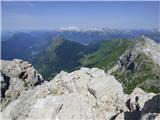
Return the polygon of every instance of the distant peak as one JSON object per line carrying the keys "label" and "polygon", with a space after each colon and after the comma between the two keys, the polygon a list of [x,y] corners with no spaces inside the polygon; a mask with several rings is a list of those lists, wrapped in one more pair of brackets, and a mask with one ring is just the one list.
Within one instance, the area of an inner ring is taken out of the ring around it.
{"label": "distant peak", "polygon": [[73,26],[68,26],[70,27],[62,27],[57,29],[57,31],[64,32],[68,31],[75,32],[90,32],[88,31],[93,32],[109,32],[114,31],[107,27],[102,28],[98,27],[88,28],[81,28]]}
{"label": "distant peak", "polygon": [[131,61],[138,57],[138,55],[142,54],[141,53],[146,55],[147,57],[151,58],[154,62],[155,63],[160,65],[159,60],[160,62],[160,45],[153,40],[148,37],[147,37],[143,35],[144,36],[139,36],[141,37],[137,38],[132,47],[127,50],[122,56],[123,59],[124,55],[126,58],[126,56],[130,56],[129,59],[130,57]]}
{"label": "distant peak", "polygon": [[63,35],[57,35],[56,39],[59,39],[64,40],[65,39]]}
{"label": "distant peak", "polygon": [[59,31],[81,31],[81,29],[77,27],[73,26],[68,26],[70,27],[62,27],[57,30]]}

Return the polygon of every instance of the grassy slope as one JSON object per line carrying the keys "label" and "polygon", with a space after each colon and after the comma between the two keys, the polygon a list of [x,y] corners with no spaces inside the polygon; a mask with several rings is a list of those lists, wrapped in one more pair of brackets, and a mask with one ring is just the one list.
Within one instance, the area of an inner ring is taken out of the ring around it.
{"label": "grassy slope", "polygon": [[51,73],[53,69],[53,67],[49,69],[49,66],[54,65],[52,64],[56,63],[57,59],[55,51],[56,48],[64,42],[64,41],[63,37],[62,39],[58,39],[52,42],[48,45],[46,49],[39,54],[33,58],[32,62],[36,68],[44,77],[46,79],[50,78],[52,76]]}
{"label": "grassy slope", "polygon": [[88,67],[96,67],[106,70],[106,71],[113,67],[117,62],[118,59],[120,55],[122,55],[125,51],[131,44],[133,42],[126,40],[113,40],[111,41],[105,41],[101,42],[100,47],[100,49],[99,49],[95,52],[91,54],[84,56],[85,57],[81,59],[81,61],[82,65]]}

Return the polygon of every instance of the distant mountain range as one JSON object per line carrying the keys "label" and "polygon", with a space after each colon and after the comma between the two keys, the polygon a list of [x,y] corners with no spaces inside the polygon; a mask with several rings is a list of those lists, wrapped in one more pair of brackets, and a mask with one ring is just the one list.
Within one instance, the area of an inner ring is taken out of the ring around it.
{"label": "distant mountain range", "polygon": [[31,31],[17,32],[19,31],[13,32],[2,32],[2,43],[1,41],[2,47],[2,54],[1,58],[7,60],[11,60],[15,58],[19,58],[25,60],[31,61],[34,55],[38,54],[39,53],[44,50],[47,45],[48,44],[58,36],[62,36],[68,40],[77,42],[85,45],[92,44],[98,42],[102,40],[124,39],[134,39],[139,36],[143,35],[147,36],[151,38],[157,42],[160,42],[160,34],[159,30],[120,30],[105,28],[82,29],[75,27],[69,27],[67,28],[62,28],[52,31]]}
{"label": "distant mountain range", "polygon": [[[43,50],[48,43],[53,37],[52,35],[47,32],[46,33],[36,32],[32,33],[16,32],[17,33],[12,33],[12,35],[10,35],[10,32],[7,40],[2,40],[1,45],[1,50],[2,50],[1,54],[2,59],[9,60],[11,60],[17,58],[25,60],[31,61],[32,57],[36,54]],[[6,34],[4,37],[1,38],[6,38]]]}

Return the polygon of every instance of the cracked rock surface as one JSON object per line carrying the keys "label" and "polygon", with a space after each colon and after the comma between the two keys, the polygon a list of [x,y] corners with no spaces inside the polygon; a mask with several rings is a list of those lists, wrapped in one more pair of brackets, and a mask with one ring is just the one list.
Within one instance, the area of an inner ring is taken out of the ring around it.
{"label": "cracked rock surface", "polygon": [[[34,76],[34,68],[29,64],[23,61],[16,60],[14,61],[2,61],[2,68],[1,73],[6,75],[9,79],[9,88],[5,92],[5,96],[2,101],[2,106],[1,118],[9,120],[46,120],[53,120],[57,119],[62,120],[66,119],[73,120],[81,119],[85,120],[89,119],[92,120],[122,120],[128,118],[128,120],[132,120],[133,116],[138,116],[138,118],[147,119],[153,116],[156,120],[159,116],[160,111],[159,100],[160,102],[159,94],[149,93],[145,92],[139,88],[135,88],[131,95],[124,94],[122,86],[115,78],[114,76],[105,73],[103,70],[96,68],[88,69],[90,68],[82,68],[69,73],[63,71],[58,74],[54,79],[49,82],[45,81],[43,84],[35,86],[33,85],[37,82],[37,78],[33,80]],[[141,113],[136,111],[135,100],[136,95],[139,97],[139,104]],[[126,105],[126,101],[130,98],[130,106],[132,103],[132,111],[130,111]],[[23,71],[29,76],[19,78]],[[0,81],[5,81],[6,78],[2,74],[1,78],[3,79]],[[5,99],[10,101],[6,105],[3,101]],[[28,86],[23,86],[24,82],[23,80],[25,80]],[[12,97],[8,99],[8,95],[11,95]]]}

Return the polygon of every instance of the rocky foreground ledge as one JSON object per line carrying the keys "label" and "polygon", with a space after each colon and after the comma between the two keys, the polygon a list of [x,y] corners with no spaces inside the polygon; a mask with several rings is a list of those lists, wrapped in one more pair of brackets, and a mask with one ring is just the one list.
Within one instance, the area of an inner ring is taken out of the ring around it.
{"label": "rocky foreground ledge", "polygon": [[[71,73],[64,72],[60,72],[54,79],[49,82],[44,81],[41,75],[36,71],[32,65],[27,62],[21,60],[7,61],[1,61],[1,117],[0,119],[5,120],[55,120],[53,119],[62,120],[126,120],[136,120],[140,119],[145,120],[160,120],[160,94],[148,93],[145,92],[139,88],[135,88],[131,95],[124,94],[122,86],[115,78],[114,76],[105,73],[103,70],[96,68],[88,69],[90,68],[82,68]],[[138,96],[138,101],[136,102],[135,100]],[[137,109],[137,103],[139,107]]]}

